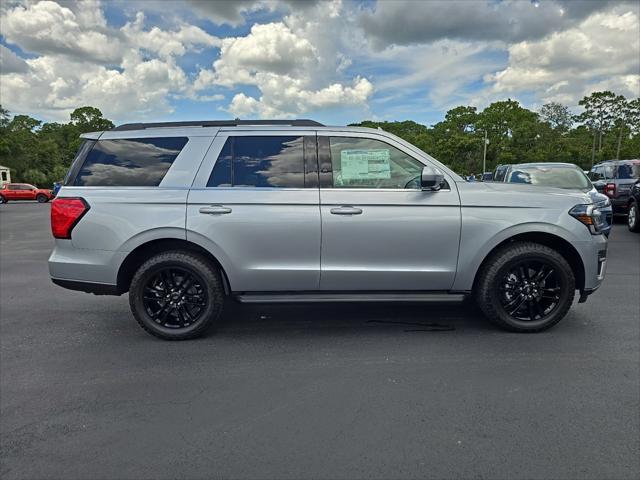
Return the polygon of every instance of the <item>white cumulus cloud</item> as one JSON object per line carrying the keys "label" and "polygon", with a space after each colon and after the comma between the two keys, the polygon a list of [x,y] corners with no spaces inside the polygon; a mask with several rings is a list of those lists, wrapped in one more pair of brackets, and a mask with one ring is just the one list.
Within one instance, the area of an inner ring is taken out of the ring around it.
{"label": "white cumulus cloud", "polygon": [[640,95],[640,27],[638,8],[631,10],[616,10],[594,14],[575,27],[549,36],[541,40],[519,42],[509,47],[509,62],[506,68],[486,77],[493,93],[500,94],[525,91],[533,92],[544,101],[558,101],[575,104],[578,99],[594,90],[611,89],[631,97]]}

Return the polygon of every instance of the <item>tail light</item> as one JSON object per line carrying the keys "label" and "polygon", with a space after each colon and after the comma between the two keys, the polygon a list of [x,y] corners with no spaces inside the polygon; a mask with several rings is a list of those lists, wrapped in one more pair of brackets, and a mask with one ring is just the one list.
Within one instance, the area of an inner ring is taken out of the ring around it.
{"label": "tail light", "polygon": [[611,198],[615,197],[616,191],[616,184],[614,183],[607,183],[604,188],[604,194]]}
{"label": "tail light", "polygon": [[90,208],[84,199],[77,197],[58,197],[52,201],[51,208],[51,226],[53,237],[60,239],[70,239],[72,230],[75,226]]}

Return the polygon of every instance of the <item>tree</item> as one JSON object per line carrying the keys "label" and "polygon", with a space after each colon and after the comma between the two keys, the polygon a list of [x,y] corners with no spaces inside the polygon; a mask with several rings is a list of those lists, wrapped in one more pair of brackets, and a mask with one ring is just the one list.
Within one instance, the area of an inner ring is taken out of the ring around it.
{"label": "tree", "polygon": [[591,95],[583,97],[578,104],[584,108],[584,112],[575,117],[575,120],[584,124],[593,132],[593,138],[591,164],[595,164],[596,138],[598,139],[598,153],[602,152],[602,141],[604,132],[606,132],[612,127],[616,117],[616,109],[620,107],[621,97],[616,95],[610,91],[603,91],[601,92],[593,92]]}
{"label": "tree", "polygon": [[114,128],[114,124],[110,120],[103,118],[102,112],[98,108],[87,106],[86,106],[75,109],[70,115],[71,123],[76,126],[81,133],[84,133],[92,131],[100,131]]}
{"label": "tree", "polygon": [[8,124],[10,120],[10,113],[9,111],[5,109],[0,105],[0,128],[5,128]]}
{"label": "tree", "polygon": [[623,96],[619,96],[616,105],[616,118],[615,123],[618,130],[618,138],[615,158],[620,159],[620,153],[624,135],[627,130],[638,133],[640,129],[640,98],[637,98],[631,101],[627,101]]}
{"label": "tree", "polygon": [[552,129],[556,130],[562,133],[568,132],[573,124],[573,116],[569,108],[557,102],[550,102],[542,106],[539,113],[540,119],[544,122],[548,123]]}

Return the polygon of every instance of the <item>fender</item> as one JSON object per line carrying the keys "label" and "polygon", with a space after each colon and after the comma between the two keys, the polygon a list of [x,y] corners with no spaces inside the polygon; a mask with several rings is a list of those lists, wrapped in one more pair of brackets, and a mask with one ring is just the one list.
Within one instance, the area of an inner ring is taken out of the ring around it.
{"label": "fender", "polygon": [[570,243],[577,241],[573,233],[561,226],[542,222],[524,222],[501,230],[486,239],[474,237],[474,243],[481,246],[478,250],[471,248],[461,246],[457,272],[452,289],[454,291],[471,291],[475,277],[483,261],[490,253],[493,249],[506,240],[521,234],[534,233],[544,233],[556,236]]}

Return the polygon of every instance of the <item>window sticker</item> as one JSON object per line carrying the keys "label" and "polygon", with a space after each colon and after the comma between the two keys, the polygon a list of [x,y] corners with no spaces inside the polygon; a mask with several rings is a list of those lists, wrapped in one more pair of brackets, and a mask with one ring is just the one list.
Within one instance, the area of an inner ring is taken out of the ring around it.
{"label": "window sticker", "polygon": [[390,149],[349,149],[341,151],[341,176],[343,182],[347,182],[359,180],[378,179],[391,179],[390,164]]}

